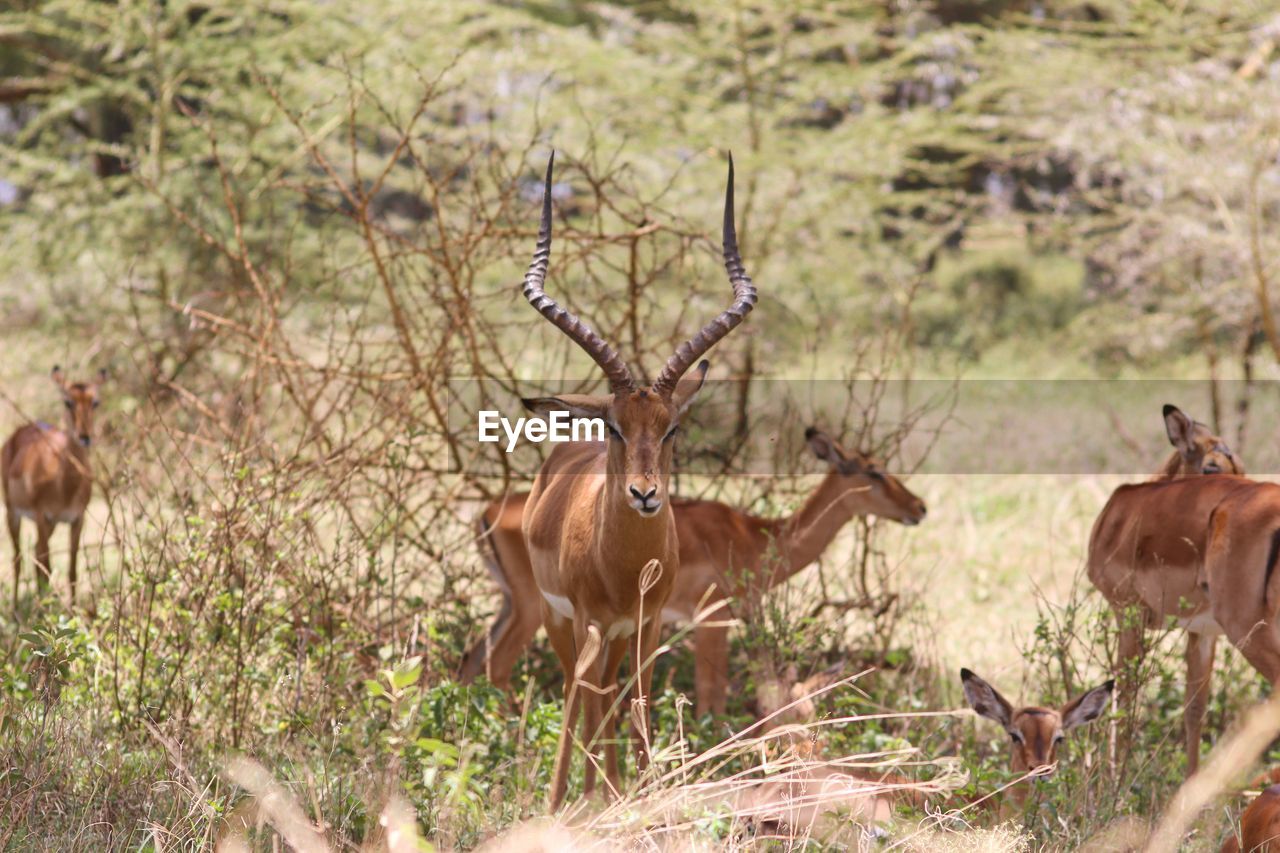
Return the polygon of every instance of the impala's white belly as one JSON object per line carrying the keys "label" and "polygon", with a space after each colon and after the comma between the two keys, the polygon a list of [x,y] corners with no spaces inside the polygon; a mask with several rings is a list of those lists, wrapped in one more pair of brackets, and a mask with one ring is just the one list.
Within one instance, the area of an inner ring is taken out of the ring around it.
{"label": "impala's white belly", "polygon": [[623,618],[609,626],[605,634],[605,640],[611,640],[629,637],[635,632],[636,625],[635,620]]}
{"label": "impala's white belly", "polygon": [[556,614],[565,619],[572,620],[574,615],[574,608],[569,598],[547,592],[544,589],[541,593],[544,599],[550,607]]}
{"label": "impala's white belly", "polygon": [[[600,625],[605,641],[630,637],[636,632],[636,620],[629,618],[622,618],[607,626]],[[575,609],[569,598],[540,590],[541,594],[553,612],[563,619],[570,620],[574,619]],[[674,611],[664,610],[663,615],[664,621],[671,621],[670,614]],[[646,617],[645,622],[649,622],[650,618]]]}
{"label": "impala's white belly", "polygon": [[686,613],[682,610],[670,607],[664,607],[662,611],[662,619],[665,624],[681,624],[691,621],[691,615]]}
{"label": "impala's white belly", "polygon": [[1203,611],[1190,617],[1177,619],[1179,626],[1189,632],[1208,637],[1214,637],[1224,634],[1223,630],[1209,611]]}

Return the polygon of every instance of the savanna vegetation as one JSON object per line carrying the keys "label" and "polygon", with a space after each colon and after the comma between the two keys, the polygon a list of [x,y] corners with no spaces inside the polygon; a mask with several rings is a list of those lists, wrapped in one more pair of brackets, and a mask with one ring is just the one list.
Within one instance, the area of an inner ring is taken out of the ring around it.
{"label": "savanna vegetation", "polygon": [[[67,602],[65,525],[55,534],[51,588],[36,587],[30,522],[15,609],[6,583],[0,609],[0,846],[9,849],[438,849],[463,848],[998,849],[1140,849],[1184,782],[1182,632],[1171,626],[1138,667],[1139,698],[1070,733],[1055,777],[1010,793],[1009,735],[966,709],[958,669],[972,668],[1017,704],[1061,704],[1118,672],[1115,619],[1082,574],[1090,526],[1114,486],[1152,474],[1170,452],[1159,407],[1171,401],[1218,432],[1258,475],[1272,464],[1280,335],[1274,313],[1280,209],[1280,8],[1264,0],[891,0],[872,2],[621,0],[533,2],[9,0],[0,16],[0,428],[62,418],[52,367],[80,380],[106,369],[92,448],[93,480],[75,601]],[[761,300],[747,322],[711,352],[711,387],[679,440],[673,490],[773,516],[795,510],[826,470],[800,440],[809,423],[878,458],[929,505],[917,528],[860,518],[731,635],[728,713],[697,716],[687,630],[668,632],[651,700],[656,762],[619,801],[578,804],[557,824],[542,821],[562,711],[560,669],[541,638],[517,666],[511,693],[458,673],[501,603],[477,547],[474,519],[488,500],[529,486],[547,447],[510,454],[475,441],[475,408],[517,413],[518,398],[544,388],[603,389],[601,372],[525,303],[518,288],[536,239],[543,170],[553,148],[556,243],[546,287],[651,380],[675,347],[727,303],[719,234],[727,152],[736,162],[738,243]],[[890,771],[906,793],[876,822],[839,811],[814,832],[787,833],[744,808],[741,796],[788,756],[840,761],[864,774]],[[1243,802],[1235,792],[1280,755],[1264,723],[1162,848],[1217,850]],[[1207,755],[1271,688],[1221,641],[1202,747]],[[753,738],[770,691],[826,673],[798,738]]]}

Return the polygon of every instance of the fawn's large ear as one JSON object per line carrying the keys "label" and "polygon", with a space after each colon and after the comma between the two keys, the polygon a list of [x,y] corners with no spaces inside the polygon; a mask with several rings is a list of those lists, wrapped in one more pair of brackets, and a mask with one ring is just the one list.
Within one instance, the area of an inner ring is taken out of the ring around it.
{"label": "fawn's large ear", "polygon": [[54,383],[61,389],[65,390],[66,384],[66,378],[60,366],[55,365],[52,369],[50,376]]}
{"label": "fawn's large ear", "polygon": [[1195,442],[1195,422],[1178,408],[1170,404],[1166,404],[1163,408],[1163,415],[1169,440],[1183,458],[1193,462],[1199,450]]}
{"label": "fawn's large ear", "polygon": [[995,721],[1008,731],[1012,725],[1013,707],[997,690],[970,670],[962,668],[960,672],[966,699],[972,708],[980,715]]}
{"label": "fawn's large ear", "polygon": [[604,418],[612,399],[612,396],[599,396],[575,394],[566,394],[552,397],[522,398],[521,403],[531,412],[545,417],[556,411],[568,411],[573,417],[594,418]]}
{"label": "fawn's large ear", "polygon": [[832,465],[838,465],[844,460],[834,440],[828,434],[814,426],[810,426],[805,431],[806,441],[812,453],[820,460]]}
{"label": "fawn's large ear", "polygon": [[691,372],[680,379],[673,392],[671,400],[676,412],[676,418],[682,417],[696,399],[703,386],[709,367],[709,361],[704,359]]}
{"label": "fawn's large ear", "polygon": [[1092,689],[1064,705],[1061,710],[1062,724],[1064,730],[1068,730],[1091,722],[1099,717],[1105,710],[1110,701],[1115,681],[1112,679],[1099,686]]}

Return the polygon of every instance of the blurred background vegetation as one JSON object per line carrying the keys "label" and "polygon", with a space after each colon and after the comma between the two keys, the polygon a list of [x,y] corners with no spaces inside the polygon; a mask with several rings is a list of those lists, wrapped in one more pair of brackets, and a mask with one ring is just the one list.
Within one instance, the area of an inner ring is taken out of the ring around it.
{"label": "blurred background vegetation", "polygon": [[[555,148],[557,236],[549,288],[648,374],[725,299],[717,235],[727,150],[736,157],[741,251],[763,297],[747,325],[713,353],[713,372],[739,379],[1203,378],[1201,396],[1178,403],[1244,445],[1255,380],[1274,377],[1280,341],[1271,307],[1280,210],[1280,8],[1262,0],[882,0],[878,2],[438,2],[247,0],[238,3],[11,0],[0,14],[0,391],[5,429],[55,412],[48,368],[112,371],[88,534],[90,589],[72,606],[36,599],[27,566],[20,613],[0,615],[0,847],[170,848],[207,846],[244,823],[252,776],[225,770],[231,751],[262,759],[336,844],[380,843],[379,810],[391,792],[404,796],[433,845],[470,846],[539,811],[558,723],[558,674],[544,653],[529,661],[515,705],[491,688],[453,684],[459,656],[496,607],[469,524],[482,500],[529,482],[533,470],[467,447],[472,425],[450,419],[450,378],[482,378],[514,398],[518,383],[547,378],[599,382],[578,351],[525,307],[516,287],[533,245],[542,166]],[[1107,626],[1076,586],[1088,526],[1115,477],[928,477],[911,480],[930,503],[930,522],[912,535],[864,524],[779,602],[778,625],[737,640],[738,676],[753,649],[814,669],[840,657],[886,665],[833,704],[839,713],[956,708],[959,664],[1056,700],[1108,668]],[[1145,754],[1087,763],[1028,810],[1009,844],[1073,847],[1121,814],[1154,815],[1179,777],[1177,655],[1152,671],[1153,719],[1122,721],[1145,736]],[[920,748],[926,757],[963,754],[979,791],[1003,772],[1003,746],[970,722],[888,720],[840,728],[829,749]],[[773,513],[796,505],[815,467],[796,457],[774,478],[687,479],[683,488]],[[658,730],[705,748],[751,717],[745,699],[732,721],[693,721],[675,697],[691,683],[685,652],[667,664]],[[897,466],[907,414],[877,409],[874,398],[832,426]],[[1153,410],[1149,434],[1101,438],[1151,470],[1166,445]],[[1215,692],[1212,734],[1252,695],[1252,673],[1233,660],[1236,688]],[[893,593],[892,611],[867,613],[822,604]],[[688,825],[701,840],[743,840],[714,816]],[[1194,841],[1215,847],[1223,828],[1210,821]],[[1250,442],[1274,439],[1255,416]]]}

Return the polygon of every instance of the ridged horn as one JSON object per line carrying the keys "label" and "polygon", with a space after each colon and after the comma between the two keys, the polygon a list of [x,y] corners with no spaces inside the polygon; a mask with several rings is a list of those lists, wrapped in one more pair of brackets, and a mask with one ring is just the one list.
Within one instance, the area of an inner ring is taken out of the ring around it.
{"label": "ridged horn", "polygon": [[543,291],[550,256],[552,223],[552,178],[554,162],[553,151],[546,170],[544,194],[539,234],[532,262],[524,278],[522,291],[528,302],[549,321],[583,349],[605,372],[612,392],[616,394],[634,389],[634,382],[629,370],[618,354],[589,327],[573,314],[562,308]]}
{"label": "ridged horn", "polygon": [[732,156],[730,152],[728,178],[725,199],[723,230],[723,252],[725,267],[734,292],[734,299],[730,307],[704,326],[694,337],[683,343],[669,359],[653,386],[654,391],[664,396],[670,396],[679,380],[690,367],[716,343],[738,326],[757,302],[757,290],[747,275],[739,254],[734,219],[734,169]]}

